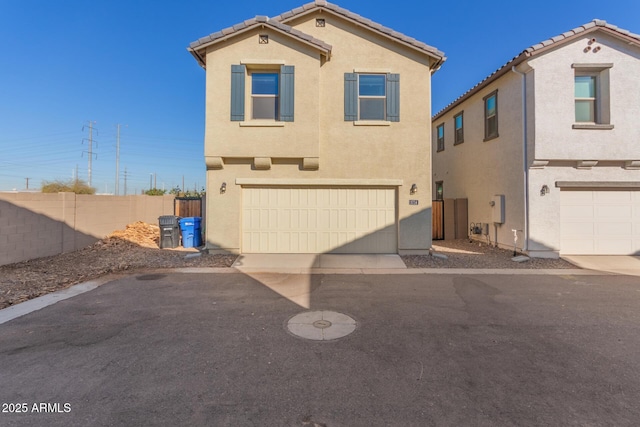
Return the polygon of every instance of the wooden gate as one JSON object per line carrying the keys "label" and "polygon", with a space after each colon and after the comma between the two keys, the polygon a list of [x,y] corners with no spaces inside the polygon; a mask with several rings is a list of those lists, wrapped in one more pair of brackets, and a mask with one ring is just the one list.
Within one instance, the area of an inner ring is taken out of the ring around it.
{"label": "wooden gate", "polygon": [[202,198],[184,197],[177,197],[174,201],[174,215],[184,218],[187,217],[202,217]]}
{"label": "wooden gate", "polygon": [[432,240],[444,240],[444,200],[432,200]]}

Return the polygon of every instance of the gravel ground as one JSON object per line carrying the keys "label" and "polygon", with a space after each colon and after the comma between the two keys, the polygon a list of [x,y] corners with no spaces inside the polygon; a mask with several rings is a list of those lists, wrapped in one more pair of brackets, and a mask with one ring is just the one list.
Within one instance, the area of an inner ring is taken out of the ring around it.
{"label": "gravel ground", "polygon": [[425,256],[419,255],[401,256],[408,268],[463,268],[486,269],[562,269],[579,268],[562,259],[547,259],[533,258],[523,262],[512,261],[513,251],[499,248],[478,241],[471,242],[467,239],[455,239],[457,240],[433,241],[433,253],[447,256],[447,260],[434,256]]}
{"label": "gravel ground", "polygon": [[89,247],[78,251],[6,265],[0,267],[0,309],[89,280],[113,273],[128,271],[132,272],[153,269],[188,267],[230,267],[236,259],[236,255],[214,255],[204,254],[191,258],[184,258],[189,254],[198,254],[198,250],[164,249],[144,247],[125,240],[111,238],[105,241],[100,241]]}
{"label": "gravel ground", "polygon": [[[151,269],[190,267],[230,267],[236,259],[236,255],[212,255],[203,253],[199,256],[186,258],[188,254],[199,254],[196,249],[159,249],[157,245],[157,230],[146,231],[143,223],[127,229],[126,232],[117,232],[110,237],[82,250],[8,265],[0,266],[0,309],[89,280],[112,273],[141,271]],[[471,243],[466,239],[447,241],[436,241],[433,246],[435,254],[447,255],[447,260],[432,256],[401,256],[408,268],[488,268],[545,269],[577,268],[564,260],[534,259],[521,263],[512,261],[512,251],[497,248],[478,242]]]}

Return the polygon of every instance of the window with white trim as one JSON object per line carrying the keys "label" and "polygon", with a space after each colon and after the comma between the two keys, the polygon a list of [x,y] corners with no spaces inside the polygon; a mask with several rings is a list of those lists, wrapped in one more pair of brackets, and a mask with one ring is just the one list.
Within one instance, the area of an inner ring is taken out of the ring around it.
{"label": "window with white trim", "polygon": [[358,102],[359,120],[386,120],[386,74],[358,74]]}
{"label": "window with white trim", "polygon": [[353,73],[345,73],[344,88],[344,120],[365,123],[374,122],[400,122],[400,74],[371,72],[355,72]]}
{"label": "window with white trim", "polygon": [[266,119],[277,120],[279,117],[279,74],[270,72],[252,72],[251,77],[252,119]]}

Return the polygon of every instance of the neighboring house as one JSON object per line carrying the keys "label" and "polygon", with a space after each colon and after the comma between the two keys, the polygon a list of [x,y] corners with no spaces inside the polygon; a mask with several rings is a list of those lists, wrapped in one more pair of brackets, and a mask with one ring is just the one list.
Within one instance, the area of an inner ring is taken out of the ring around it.
{"label": "neighboring house", "polygon": [[206,72],[205,158],[207,170],[207,247],[213,252],[252,253],[425,253],[431,246],[431,187],[430,156],[431,76],[445,60],[443,52],[325,1],[318,0],[273,18],[259,16],[191,43],[189,50]]}
{"label": "neighboring house", "polygon": [[445,198],[467,198],[469,223],[488,224],[476,238],[490,241],[504,247],[513,247],[513,230],[518,230],[518,247],[535,257],[555,257],[565,254],[640,254],[640,61],[640,37],[598,19],[528,48],[433,117],[433,181],[438,193]]}

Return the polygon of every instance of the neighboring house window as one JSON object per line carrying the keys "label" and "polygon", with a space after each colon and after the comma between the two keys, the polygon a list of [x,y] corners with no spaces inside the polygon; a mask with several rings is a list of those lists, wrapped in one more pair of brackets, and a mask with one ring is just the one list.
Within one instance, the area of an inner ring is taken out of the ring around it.
{"label": "neighboring house window", "polygon": [[445,148],[444,127],[444,123],[437,126],[437,136],[436,134],[437,142],[437,151],[439,152],[444,150]]}
{"label": "neighboring house window", "polygon": [[454,145],[464,142],[464,129],[463,116],[463,112],[461,112],[454,116]]}
{"label": "neighboring house window", "polygon": [[250,95],[245,93],[245,81],[248,73],[251,80],[250,96],[251,102],[251,111],[249,115],[251,119],[260,120],[272,120],[288,122],[294,121],[295,66],[281,65],[279,71],[253,71],[245,65],[232,65],[231,70],[231,121],[245,121],[245,98]]}
{"label": "neighboring house window", "polygon": [[399,122],[399,74],[348,73],[345,73],[345,97],[344,101],[345,113],[345,121],[380,121]]}
{"label": "neighboring house window", "polygon": [[484,136],[485,134],[484,140],[486,141],[498,137],[498,96],[497,90],[484,97]]}
{"label": "neighboring house window", "polygon": [[436,192],[435,190],[436,196],[436,200],[443,200],[443,181],[437,181],[435,184],[436,188]]}
{"label": "neighboring house window", "polygon": [[609,70],[614,64],[573,64],[572,66],[575,70],[574,85],[575,123],[574,128],[613,128],[610,124],[609,99]]}
{"label": "neighboring house window", "polygon": [[252,86],[251,92],[252,104],[252,119],[266,119],[277,120],[279,117],[278,105],[279,106],[279,73],[256,72],[251,74]]}
{"label": "neighboring house window", "polygon": [[575,122],[588,122],[595,123],[596,111],[596,76],[590,75],[577,75],[575,78]]}

